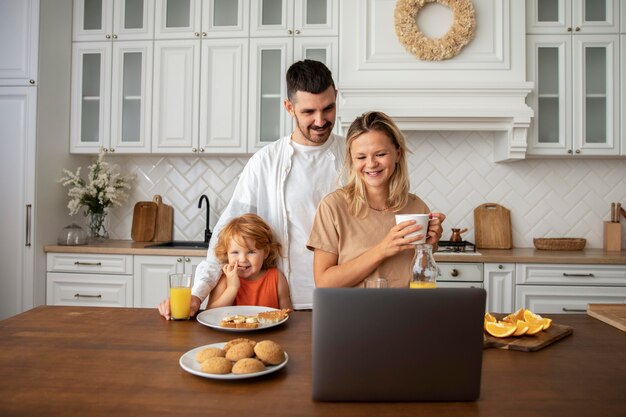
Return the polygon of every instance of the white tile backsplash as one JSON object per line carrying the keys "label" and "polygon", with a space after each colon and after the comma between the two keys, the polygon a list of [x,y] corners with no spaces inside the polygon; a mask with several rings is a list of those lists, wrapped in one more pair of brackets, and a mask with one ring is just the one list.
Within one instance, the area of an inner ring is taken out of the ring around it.
{"label": "white tile backsplash", "polygon": [[[425,200],[432,210],[445,213],[444,238],[449,238],[451,227],[467,227],[471,230],[462,236],[473,242],[473,208],[487,202],[499,203],[511,210],[514,247],[533,247],[533,237],[583,237],[587,239],[587,248],[601,248],[603,244],[602,221],[609,219],[610,201],[620,201],[626,205],[626,159],[529,159],[508,163],[493,163],[492,159],[494,138],[492,132],[405,131],[412,152],[409,157],[411,190]],[[126,205],[111,211],[111,238],[130,239],[133,206],[138,201],[151,200],[153,195],[161,194],[165,203],[174,206],[174,238],[178,240],[202,240],[205,226],[205,207],[198,209],[199,196],[204,193],[209,197],[211,207],[210,224],[212,228],[233,192],[239,174],[247,161],[248,157],[136,156],[117,156],[111,160],[120,166],[123,171],[137,173],[137,180]]]}

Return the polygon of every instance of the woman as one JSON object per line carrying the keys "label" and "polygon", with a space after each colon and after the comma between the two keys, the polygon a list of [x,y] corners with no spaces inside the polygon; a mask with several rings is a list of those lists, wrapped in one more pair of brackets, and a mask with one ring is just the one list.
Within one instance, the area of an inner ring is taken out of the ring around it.
{"label": "woman", "polygon": [[[408,170],[406,160],[407,149],[404,137],[392,120],[382,112],[368,112],[357,118],[350,126],[347,136],[345,168],[348,172],[348,180],[345,186],[326,196],[319,204],[307,247],[314,252],[314,278],[317,287],[343,287],[362,286],[366,278],[386,278],[390,287],[408,287],[415,247],[413,243],[426,235],[426,243],[436,245],[442,233],[441,222],[446,218],[443,214],[433,213],[426,232],[412,220],[395,225],[395,214],[423,214],[431,211],[419,197],[409,193]],[[403,237],[416,231],[420,232],[414,237]]]}

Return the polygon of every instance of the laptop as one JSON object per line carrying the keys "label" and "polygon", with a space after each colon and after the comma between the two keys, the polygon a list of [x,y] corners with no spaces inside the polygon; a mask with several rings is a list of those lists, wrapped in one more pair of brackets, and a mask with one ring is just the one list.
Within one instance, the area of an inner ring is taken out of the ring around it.
{"label": "laptop", "polygon": [[480,394],[483,342],[483,332],[486,292],[481,288],[389,289],[354,288],[319,288],[314,290],[312,349],[312,398],[318,401],[474,401]]}

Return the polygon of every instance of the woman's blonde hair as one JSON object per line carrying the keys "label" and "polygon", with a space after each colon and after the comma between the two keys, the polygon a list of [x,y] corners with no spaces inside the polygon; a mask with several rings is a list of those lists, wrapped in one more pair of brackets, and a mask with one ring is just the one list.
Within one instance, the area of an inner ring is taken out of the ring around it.
{"label": "woman's blonde hair", "polygon": [[215,247],[215,252],[216,256],[221,263],[228,263],[228,251],[229,245],[232,240],[236,241],[241,246],[247,247],[246,239],[251,239],[255,244],[256,249],[266,250],[268,255],[263,264],[262,268],[265,269],[275,267],[281,254],[281,244],[275,239],[271,228],[259,215],[248,213],[232,219],[221,231]]}
{"label": "woman's blonde hair", "polygon": [[390,117],[381,112],[374,111],[365,113],[355,119],[350,126],[347,133],[346,148],[346,154],[344,169],[348,179],[346,184],[342,189],[348,202],[350,213],[356,217],[366,217],[368,204],[365,184],[353,169],[351,150],[351,144],[364,133],[375,131],[382,133],[388,137],[399,152],[399,160],[389,182],[389,194],[386,204],[388,211],[396,212],[403,208],[408,202],[409,187],[408,170],[406,159],[407,148],[404,136]]}

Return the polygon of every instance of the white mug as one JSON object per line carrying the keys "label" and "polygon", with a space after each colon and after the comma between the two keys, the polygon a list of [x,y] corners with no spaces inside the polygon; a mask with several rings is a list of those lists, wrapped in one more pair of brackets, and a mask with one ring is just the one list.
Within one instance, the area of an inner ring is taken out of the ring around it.
{"label": "white mug", "polygon": [[422,230],[418,231],[405,236],[405,238],[417,236],[419,234],[423,234],[424,237],[417,241],[411,243],[416,244],[423,244],[426,242],[426,238],[428,229],[429,218],[429,214],[395,214],[396,224],[398,224],[410,220],[415,220],[418,225],[422,224]]}

